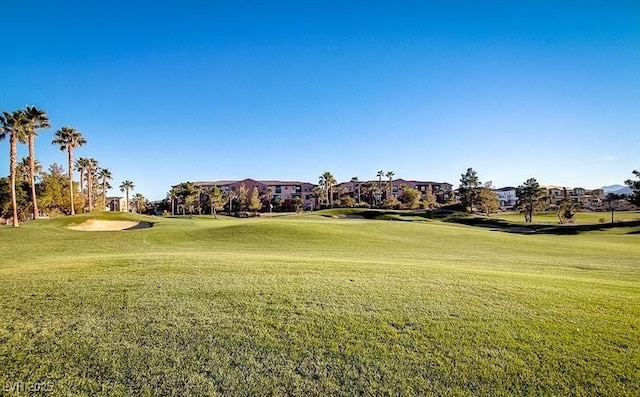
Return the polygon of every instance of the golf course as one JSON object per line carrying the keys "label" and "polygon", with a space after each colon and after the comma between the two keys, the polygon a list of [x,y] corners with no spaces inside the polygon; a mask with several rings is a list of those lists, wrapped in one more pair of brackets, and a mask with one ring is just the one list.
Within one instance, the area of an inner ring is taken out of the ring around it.
{"label": "golf course", "polygon": [[[28,386],[47,382],[52,387],[41,395],[67,396],[192,395],[249,396],[272,395],[320,396],[361,395],[522,395],[637,396],[640,392],[640,227],[636,221],[567,234],[542,233],[516,233],[436,219],[409,217],[404,221],[373,219],[328,210],[316,213],[267,218],[154,217],[123,213],[96,213],[25,223],[19,228],[0,227],[0,395],[29,395]],[[118,222],[122,229],[93,231],[85,225]],[[629,213],[618,219],[638,220],[640,213]]]}

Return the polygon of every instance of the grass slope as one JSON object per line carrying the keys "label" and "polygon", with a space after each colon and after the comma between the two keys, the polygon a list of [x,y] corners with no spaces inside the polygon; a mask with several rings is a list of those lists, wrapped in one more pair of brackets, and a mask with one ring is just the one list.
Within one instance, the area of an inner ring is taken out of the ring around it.
{"label": "grass slope", "polygon": [[6,395],[17,382],[54,382],[53,395],[425,395],[637,395],[640,390],[640,235],[616,230],[589,232],[567,236],[510,234],[437,221],[399,222],[359,219],[334,219],[316,215],[262,219],[202,218],[164,219],[122,214],[98,214],[99,218],[153,221],[154,228],[119,232],[79,232],[64,227],[88,219],[84,216],[28,223],[17,230],[0,228],[0,383]]}

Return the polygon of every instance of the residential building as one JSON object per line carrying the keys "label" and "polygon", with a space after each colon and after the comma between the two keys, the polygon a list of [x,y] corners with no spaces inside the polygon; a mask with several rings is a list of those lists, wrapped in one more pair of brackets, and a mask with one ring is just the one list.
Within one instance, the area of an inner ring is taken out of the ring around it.
{"label": "residential building", "polygon": [[587,209],[594,209],[600,207],[604,201],[605,195],[603,189],[595,189],[591,190],[578,187],[573,188],[569,187],[553,186],[547,186],[547,196],[549,200],[549,205],[554,206],[559,205],[563,200],[568,199],[580,204]]}
{"label": "residential building", "polygon": [[504,209],[509,208],[516,206],[517,202],[517,196],[515,187],[502,187],[504,188],[495,189],[494,191],[498,198],[500,208]]}
{"label": "residential building", "polygon": [[[414,189],[419,190],[422,194],[426,194],[430,187],[437,202],[442,203],[446,203],[451,196],[452,192],[452,185],[445,182],[419,181],[413,180],[395,179],[390,182],[383,180],[381,183],[382,187],[382,200],[393,197],[398,199],[402,198],[403,192],[402,187],[406,185]],[[358,186],[360,186],[361,201],[370,202],[371,198],[362,186],[377,186],[380,182],[379,180],[370,180],[366,181],[360,181],[356,184],[355,182],[351,181],[339,183],[335,188],[336,196],[346,195],[352,197],[357,201]]]}
{"label": "residential building", "polygon": [[108,211],[117,212],[127,212],[126,199],[125,197],[119,197],[115,196],[117,197],[107,197],[107,209]]}
{"label": "residential building", "polygon": [[210,188],[216,186],[226,195],[235,193],[237,195],[243,183],[247,191],[249,198],[254,188],[257,188],[261,197],[267,206],[269,201],[286,204],[297,198],[301,199],[303,204],[303,208],[310,210],[317,208],[317,204],[313,192],[314,185],[308,182],[294,181],[268,180],[256,180],[249,178],[241,180],[227,180],[194,182],[194,185],[205,188]]}

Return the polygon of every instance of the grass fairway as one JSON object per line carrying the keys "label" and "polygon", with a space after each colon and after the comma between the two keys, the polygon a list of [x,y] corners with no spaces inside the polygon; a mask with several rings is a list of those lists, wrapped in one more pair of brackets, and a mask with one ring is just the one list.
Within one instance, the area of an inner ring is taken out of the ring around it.
{"label": "grass fairway", "polygon": [[640,228],[622,228],[571,235],[520,235],[434,221],[406,222],[332,218],[310,215],[265,219],[175,219],[145,218],[122,214],[100,214],[99,218],[148,220],[156,223],[149,229],[113,232],[84,232],[65,229],[71,223],[81,223],[85,216],[28,223],[17,229],[0,228],[0,394],[12,395],[18,383],[53,382],[53,395],[305,395],[563,395],[636,396],[640,391]]}

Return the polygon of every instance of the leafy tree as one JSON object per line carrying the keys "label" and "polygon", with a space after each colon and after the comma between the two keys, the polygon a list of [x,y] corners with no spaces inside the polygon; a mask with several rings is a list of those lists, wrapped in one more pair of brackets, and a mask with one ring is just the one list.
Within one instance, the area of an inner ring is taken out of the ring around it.
{"label": "leafy tree", "polygon": [[524,213],[525,218],[525,222],[532,222],[533,213],[543,202],[546,196],[546,190],[542,187],[539,184],[535,178],[530,178],[516,189],[516,195],[518,198],[518,205]]}
{"label": "leafy tree", "polygon": [[405,184],[401,188],[403,192],[402,197],[402,201],[406,206],[407,208],[412,209],[418,208],[420,203],[421,193],[420,191],[409,186]]}
{"label": "leafy tree", "polygon": [[580,203],[575,202],[568,197],[564,199],[560,203],[557,208],[557,215],[561,224],[568,223],[574,223],[575,221],[574,217],[581,207]]}
{"label": "leafy tree", "polygon": [[437,206],[437,201],[435,196],[433,193],[433,189],[431,184],[430,183],[427,187],[425,194],[423,196],[422,203],[422,207],[426,209],[432,209]]}
{"label": "leafy tree", "polygon": [[[631,188],[633,192],[630,197],[629,201],[636,206],[640,206],[640,179],[636,180],[629,179],[624,182]],[[640,171],[634,170],[632,172],[635,177],[640,178]]]}
{"label": "leafy tree", "polygon": [[258,211],[262,208],[262,202],[260,199],[258,188],[254,186],[249,203],[249,210],[255,211],[255,212],[257,216]]}
{"label": "leafy tree", "polygon": [[[10,178],[3,177],[5,178],[0,178],[0,216],[2,217],[13,216],[14,208],[18,220],[25,220],[28,213],[30,203],[28,194],[29,190],[29,186],[27,182],[17,181],[13,187]],[[15,208],[13,204],[14,198],[15,194]]]}
{"label": "leafy tree", "polygon": [[477,199],[478,206],[481,212],[488,216],[492,213],[496,213],[499,207],[499,202],[498,197],[492,189],[488,187],[482,187],[479,191]]}
{"label": "leafy tree", "polygon": [[246,210],[248,205],[248,190],[244,183],[242,183],[239,188],[238,193],[238,198],[240,206],[240,211]]}
{"label": "leafy tree", "polygon": [[123,181],[119,187],[119,188],[121,192],[125,192],[126,200],[126,212],[129,212],[129,193],[134,190],[135,186],[133,182],[128,180],[124,180],[126,181]]}
{"label": "leafy tree", "polygon": [[387,199],[382,203],[383,208],[392,209],[399,209],[401,205],[401,203],[397,198],[393,197]]}
{"label": "leafy tree", "polygon": [[213,215],[217,220],[217,211],[221,211],[224,207],[224,199],[221,190],[216,186],[214,186],[210,193],[209,199],[210,197],[211,210]]}
{"label": "leafy tree", "polygon": [[71,215],[75,214],[73,187],[73,155],[74,149],[83,146],[87,143],[86,139],[83,137],[81,132],[69,126],[65,126],[58,130],[55,134],[54,140],[52,142],[53,145],[58,145],[61,151],[67,151],[68,155],[68,168],[69,192],[71,211]]}
{"label": "leafy tree", "polygon": [[613,193],[608,193],[605,197],[605,201],[607,204],[607,208],[611,213],[611,222],[613,225],[614,221],[614,214],[618,202],[626,197],[627,196],[619,194]]}
{"label": "leafy tree", "polygon": [[481,184],[477,175],[477,172],[471,168],[468,168],[466,172],[461,175],[459,190],[460,197],[462,206],[469,212],[473,212],[473,206],[477,203],[477,199],[480,189]]}
{"label": "leafy tree", "polygon": [[36,171],[35,146],[35,139],[37,136],[39,129],[51,128],[47,114],[44,110],[38,109],[34,106],[27,106],[23,111],[26,119],[26,129],[25,131],[28,145],[29,171],[29,181],[31,188],[32,203],[33,219],[38,219],[39,214],[37,199],[35,179]]}
{"label": "leafy tree", "polygon": [[28,128],[28,121],[23,111],[15,111],[11,113],[3,112],[3,116],[0,116],[0,140],[9,137],[10,151],[10,175],[11,195],[12,217],[12,223],[13,227],[19,227],[18,210],[18,206],[16,194],[17,154],[17,146],[18,142],[24,142],[27,140],[26,135],[26,131]]}

